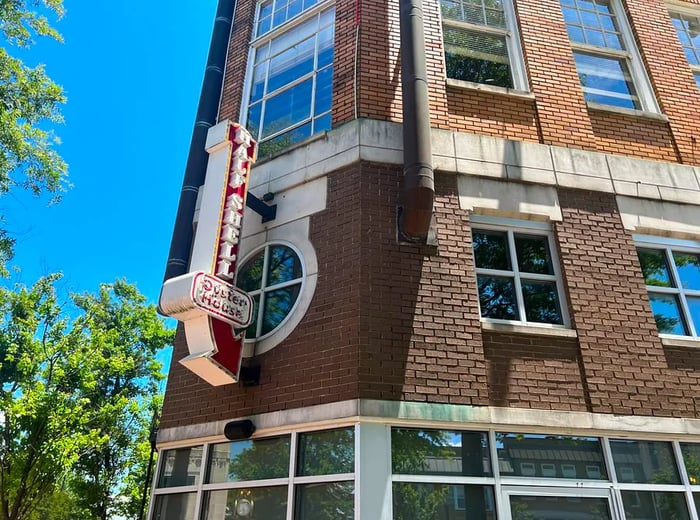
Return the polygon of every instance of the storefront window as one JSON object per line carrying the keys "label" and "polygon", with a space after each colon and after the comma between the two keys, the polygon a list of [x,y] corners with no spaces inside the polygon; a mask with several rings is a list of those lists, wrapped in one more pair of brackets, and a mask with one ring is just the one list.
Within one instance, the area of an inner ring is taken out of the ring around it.
{"label": "storefront window", "polygon": [[611,440],[610,444],[618,481],[622,483],[669,484],[681,484],[674,458],[672,446],[667,442],[649,441]]}

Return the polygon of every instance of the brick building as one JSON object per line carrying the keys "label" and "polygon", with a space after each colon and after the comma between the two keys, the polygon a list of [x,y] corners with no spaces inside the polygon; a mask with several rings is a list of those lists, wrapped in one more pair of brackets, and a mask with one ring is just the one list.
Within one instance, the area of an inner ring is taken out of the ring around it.
{"label": "brick building", "polygon": [[[274,194],[277,218],[267,222],[246,209],[240,248],[237,285],[256,300],[255,319],[247,331],[244,366],[260,369],[258,384],[211,386],[178,362],[189,353],[181,328],[175,346],[158,438],[159,458],[149,515],[153,519],[318,519],[405,520],[488,519],[675,520],[700,518],[700,51],[700,0],[424,0],[413,40],[425,95],[408,96],[402,85],[402,26],[421,9],[392,0],[237,0],[215,121],[239,120],[259,142],[259,157],[250,174],[250,194]],[[418,211],[427,211],[429,226],[406,234],[411,205],[406,118],[426,112],[429,164],[419,163],[435,185],[427,210],[420,199]],[[250,419],[257,429],[249,439],[230,441],[223,434],[227,423]],[[229,24],[232,13],[216,21]]]}

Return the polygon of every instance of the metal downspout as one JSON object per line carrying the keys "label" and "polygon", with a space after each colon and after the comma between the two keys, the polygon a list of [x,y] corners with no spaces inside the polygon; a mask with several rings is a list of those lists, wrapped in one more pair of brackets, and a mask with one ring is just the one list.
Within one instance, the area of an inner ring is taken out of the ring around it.
{"label": "metal downspout", "polygon": [[433,219],[434,179],[432,163],[430,120],[422,4],[422,0],[400,0],[400,19],[402,70],[403,136],[404,170],[404,182],[401,196],[398,220],[400,240],[426,244],[435,244],[435,233],[430,231]]}
{"label": "metal downspout", "polygon": [[164,281],[186,273],[188,268],[193,237],[193,224],[198,190],[204,183],[208,158],[205,146],[208,129],[217,123],[217,119],[229,41],[236,0],[219,0],[213,30],[203,82],[191,141],[169,254],[164,277]]}

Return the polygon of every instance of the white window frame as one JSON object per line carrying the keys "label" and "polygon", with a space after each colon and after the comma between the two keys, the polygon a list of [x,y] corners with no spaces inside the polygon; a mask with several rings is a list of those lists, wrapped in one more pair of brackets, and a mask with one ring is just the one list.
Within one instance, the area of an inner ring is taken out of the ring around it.
{"label": "white window frame", "polygon": [[[669,3],[667,6],[671,19],[676,15],[683,15],[681,16],[696,18],[700,23],[700,8],[696,8],[694,9],[687,6],[674,3]],[[700,65],[694,65],[687,62],[696,80],[699,90],[700,88]],[[677,35],[678,30],[674,27],[674,31]],[[682,44],[679,38],[679,44]]]}
{"label": "white window frame", "polygon": [[700,298],[700,290],[686,289],[681,286],[678,272],[672,252],[700,254],[700,243],[691,241],[640,235],[633,236],[636,247],[650,249],[663,250],[668,264],[671,281],[676,287],[645,286],[648,292],[677,296],[682,316],[688,327],[689,335],[680,335],[659,333],[659,337],[668,339],[685,338],[700,339],[700,323],[693,322],[687,300],[687,296]]}
{"label": "white window frame", "polygon": [[[261,35],[253,38],[249,43],[249,47],[246,74],[243,89],[243,96],[239,116],[239,120],[244,126],[248,126],[247,118],[250,101],[256,52],[261,47],[282,34],[293,31],[301,25],[326,10],[335,8],[335,0],[325,0],[312,6]],[[260,126],[258,135],[253,135],[254,139],[258,140],[259,144],[269,141],[289,131],[309,123],[313,124],[314,119],[320,114],[314,114],[315,89],[316,83],[315,80],[311,95],[311,104],[309,117],[300,122],[295,123],[268,136],[264,140],[259,138],[265,116],[263,108],[261,112]],[[318,72],[317,65],[318,47],[317,44],[314,53],[314,70],[275,90],[274,94],[276,95],[316,76]],[[253,32],[256,31],[261,8],[263,2],[257,2]],[[271,96],[265,90],[259,103],[266,105],[268,100]],[[335,12],[332,26],[335,27]],[[311,136],[317,133],[312,130]],[[267,76],[265,82],[267,86]]]}
{"label": "white window frame", "polygon": [[[563,279],[560,267],[560,263],[555,246],[556,242],[551,226],[547,222],[517,220],[506,218],[477,215],[471,215],[470,220],[471,230],[489,230],[506,232],[508,237],[508,248],[510,252],[511,271],[475,267],[475,273],[493,276],[506,276],[514,279],[516,303],[521,320],[507,320],[485,317],[481,317],[482,322],[498,323],[556,329],[570,329],[570,322],[567,300],[564,289]],[[523,276],[527,280],[555,282],[562,320],[562,324],[526,321],[526,311],[522,291],[521,276],[515,256],[515,249],[514,234],[526,234],[543,236],[547,238],[554,275],[547,275],[528,273]],[[480,302],[480,297],[477,283],[477,297]]]}
{"label": "white window frame", "polygon": [[443,46],[442,57],[446,80],[463,83],[467,86],[474,85],[487,85],[489,89],[508,90],[506,88],[485,83],[472,82],[448,77],[444,48],[444,26],[450,26],[455,28],[467,30],[488,35],[504,36],[505,38],[513,84],[513,89],[524,92],[530,92],[517,24],[513,0],[502,0],[506,25],[505,30],[484,25],[443,18],[440,4],[438,1],[438,12],[441,20],[440,29],[440,35]]}
{"label": "white window frame", "polygon": [[[290,436],[289,474],[285,477],[261,480],[217,483],[206,483],[208,465],[213,445],[230,442],[223,438],[194,444],[190,441],[185,441],[176,445],[171,445],[159,451],[153,482],[149,510],[147,518],[152,520],[155,513],[155,503],[158,496],[171,495],[183,493],[196,493],[194,517],[186,520],[204,520],[206,513],[203,507],[205,502],[207,492],[260,487],[268,487],[287,486],[287,503],[286,520],[293,520],[296,508],[297,492],[297,487],[306,484],[345,482],[352,482],[356,494],[358,487],[357,476],[357,462],[359,455],[358,442],[360,424],[353,422],[340,422],[324,428],[303,428],[291,431],[286,431],[266,436],[254,436],[249,440],[259,440],[267,438]],[[317,476],[296,476],[299,435],[319,433],[330,430],[345,429],[352,428],[354,432],[354,471],[350,473],[321,475]],[[167,450],[197,446],[203,446],[202,456],[199,477],[199,483],[191,486],[158,488],[157,484],[163,461],[163,452]],[[359,520],[357,498],[355,498],[355,518]]]}
{"label": "white window frame", "polygon": [[[391,479],[393,483],[400,482],[459,485],[470,484],[474,485],[491,486],[494,492],[496,517],[500,520],[511,520],[510,495],[516,495],[538,497],[556,497],[585,498],[589,497],[608,498],[613,520],[624,520],[623,492],[669,492],[683,494],[691,520],[699,520],[700,511],[694,511],[693,493],[700,493],[700,484],[690,484],[680,446],[681,443],[697,443],[697,439],[681,439],[677,436],[670,438],[657,436],[636,438],[624,436],[625,440],[646,441],[659,441],[671,444],[674,458],[673,462],[679,472],[680,484],[618,483],[610,441],[622,438],[614,432],[609,432],[605,435],[590,432],[563,430],[558,433],[553,429],[545,434],[597,437],[600,443],[605,469],[608,476],[607,480],[594,480],[583,478],[572,479],[564,477],[509,476],[501,474],[499,458],[498,445],[498,435],[504,433],[514,433],[527,434],[528,431],[507,432],[502,429],[497,430],[482,428],[476,425],[458,427],[466,431],[475,432],[482,431],[488,434],[489,452],[493,475],[489,477],[471,477],[422,474],[418,475],[393,473]],[[420,423],[420,425],[392,424],[392,428],[446,429],[451,431],[452,427],[446,427],[444,423],[432,425]],[[391,449],[389,449],[389,464],[391,464]],[[546,433],[540,428],[536,434]]]}
{"label": "white window frame", "polygon": [[[581,52],[609,59],[625,59],[639,102],[641,111],[652,113],[657,113],[661,112],[634,38],[624,10],[619,0],[607,0],[611,3],[612,14],[618,25],[622,42],[626,50],[621,50],[580,43],[569,39],[574,52]],[[625,110],[625,108],[592,102],[586,103],[594,107],[610,107],[614,110],[619,109]],[[565,4],[560,4],[563,9]]]}

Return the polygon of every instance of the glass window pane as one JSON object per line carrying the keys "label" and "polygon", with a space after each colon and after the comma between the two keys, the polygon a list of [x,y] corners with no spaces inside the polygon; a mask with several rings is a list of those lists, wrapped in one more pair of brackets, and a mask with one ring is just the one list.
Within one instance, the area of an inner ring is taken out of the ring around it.
{"label": "glass window pane", "polygon": [[480,275],[477,277],[481,315],[483,317],[496,319],[513,320],[520,320],[516,302],[514,282],[512,278],[484,276]]}
{"label": "glass window pane", "polygon": [[246,329],[246,338],[254,338],[258,336],[257,332],[258,328],[257,325],[259,314],[260,294],[256,294],[258,295],[253,296],[253,305],[252,318],[251,322]]}
{"label": "glass window pane", "polygon": [[[286,485],[276,487],[266,487],[244,488],[207,492],[204,496],[204,509],[205,513],[204,520],[239,520],[247,519],[284,520],[286,516],[288,491]],[[191,515],[188,520],[192,519]]]}
{"label": "glass window pane", "polygon": [[687,301],[689,309],[690,314],[690,318],[695,328],[696,335],[700,336],[700,297],[687,297]]}
{"label": "glass window pane", "polygon": [[290,437],[284,437],[254,440],[247,440],[228,443],[218,444],[211,447],[207,477],[207,483],[235,482],[249,480],[258,480],[274,478],[286,478],[289,473]]}
{"label": "glass window pane", "polygon": [[585,38],[583,29],[579,27],[567,26],[567,32],[569,36],[570,40],[574,42],[585,43]]}
{"label": "glass window pane", "polygon": [[426,430],[394,428],[392,432],[392,469],[394,473],[407,474],[454,475],[467,476],[492,476],[487,434],[483,432],[476,432],[445,430]]}
{"label": "glass window pane", "polygon": [[600,22],[596,13],[591,11],[581,11],[580,13],[582,22],[584,26],[597,29],[602,29]]}
{"label": "glass window pane", "polygon": [[542,274],[554,274],[554,273],[547,236],[538,236],[532,235],[516,234],[515,239],[516,255],[520,272]]}
{"label": "glass window pane", "polygon": [[700,90],[700,72],[694,72],[694,77],[697,85]]}
{"label": "glass window pane", "polygon": [[445,57],[448,78],[481,83],[508,88],[513,87],[505,36],[485,34],[466,29],[444,26],[443,30]]}
{"label": "glass window pane", "polygon": [[700,492],[695,492],[694,494],[693,492],[693,496],[695,504],[696,511],[700,516]]}
{"label": "glass window pane", "polygon": [[626,62],[622,59],[591,55],[575,51],[574,55],[581,84],[583,88],[586,100],[626,108],[636,109],[640,108],[638,100]]}
{"label": "glass window pane", "polygon": [[298,476],[309,476],[350,473],[354,473],[354,428],[345,428],[347,429],[331,430],[299,434],[299,447],[297,471]]}
{"label": "glass window pane", "polygon": [[310,37],[269,60],[269,73],[267,91],[271,93],[280,88],[313,71],[314,67],[315,43],[315,39]]}
{"label": "glass window pane", "polygon": [[319,71],[316,77],[316,85],[314,109],[314,114],[317,115],[330,111],[332,98],[332,86],[333,68],[329,67],[320,71]]}
{"label": "glass window pane", "polygon": [[675,484],[679,484],[680,480],[675,461],[671,443],[667,442],[650,441],[611,440],[610,445],[618,481],[622,483]]}
{"label": "glass window pane", "polygon": [[286,149],[295,143],[302,141],[311,136],[311,131],[312,123],[310,122],[278,135],[259,144],[258,153],[259,157],[268,157],[278,153]]}
{"label": "glass window pane", "polygon": [[664,250],[659,250],[638,248],[637,251],[645,280],[645,284],[650,286],[671,287],[673,286],[671,279],[669,267],[667,262],[666,255]]}
{"label": "glass window pane", "polygon": [[163,458],[157,487],[161,488],[166,487],[189,486],[198,484],[202,460],[203,446],[189,447],[170,450],[165,451],[162,456]]}
{"label": "glass window pane", "polygon": [[700,254],[673,252],[674,259],[678,272],[681,286],[686,289],[700,290]]}
{"label": "glass window pane", "polygon": [[325,483],[301,485],[296,487],[296,503],[294,520],[354,520],[354,484],[350,482],[336,482],[334,483]]}
{"label": "glass window pane", "polygon": [[658,331],[665,334],[688,335],[688,331],[686,323],[681,314],[678,296],[654,293],[649,293],[650,302],[653,315],[656,322]]}
{"label": "glass window pane", "polygon": [[512,270],[507,237],[507,232],[480,230],[474,230],[472,239],[475,259],[476,268],[483,268],[503,270]]}
{"label": "glass window pane", "polygon": [[269,253],[267,281],[266,286],[269,287],[281,283],[301,278],[302,274],[302,267],[300,259],[293,249],[286,246],[278,245],[270,246]]}
{"label": "glass window pane", "polygon": [[589,45],[592,45],[601,47],[605,47],[605,40],[602,32],[586,28],[584,30],[586,41]]}
{"label": "glass window pane", "polygon": [[593,437],[578,437],[531,434],[497,433],[497,445],[500,473],[505,476],[585,479],[596,480],[608,480],[600,439]]}
{"label": "glass window pane", "polygon": [[266,104],[263,124],[262,137],[266,137],[293,125],[305,119],[310,117],[311,109],[311,99],[313,79],[311,78],[293,87],[283,91],[267,100]]}
{"label": "glass window pane", "polygon": [[314,17],[300,25],[299,25],[288,31],[283,32],[283,33],[271,40],[271,55],[275,55],[299,42],[304,40],[312,36],[316,33],[318,26],[318,18]]}
{"label": "glass window pane", "polygon": [[625,513],[627,520],[646,520],[651,519],[686,520],[690,519],[684,494],[675,492],[621,491]]}
{"label": "glass window pane", "polygon": [[246,292],[250,292],[261,288],[262,278],[264,263],[265,249],[263,249],[247,260],[245,264],[240,269],[237,276],[237,287]]}
{"label": "glass window pane", "polygon": [[685,468],[691,485],[700,485],[700,443],[683,443],[680,445],[683,456]]}
{"label": "glass window pane", "polygon": [[253,103],[263,98],[264,92],[265,76],[267,69],[268,62],[266,61],[254,67],[251,89],[250,103]]}
{"label": "glass window pane", "polygon": [[593,497],[547,496],[526,496],[510,495],[510,503],[512,520],[545,520],[554,519],[599,520],[612,520],[609,500],[605,498]]}
{"label": "glass window pane", "polygon": [[543,323],[559,324],[563,324],[563,318],[555,282],[533,281],[528,281],[522,280],[522,286],[523,296],[527,321]]}
{"label": "glass window pane", "polygon": [[316,133],[323,131],[330,130],[331,128],[331,116],[330,112],[324,115],[314,119],[314,125],[313,132]]}
{"label": "glass window pane", "polygon": [[572,7],[563,7],[562,10],[565,21],[569,24],[581,25],[581,20],[579,16],[579,12],[576,8]]}
{"label": "glass window pane", "polygon": [[316,68],[319,69],[331,64],[333,61],[334,37],[334,26],[330,26],[320,32],[318,36],[318,55]]}
{"label": "glass window pane", "polygon": [[261,335],[267,334],[275,329],[285,319],[292,309],[299,295],[301,288],[301,283],[264,293],[264,303],[265,307],[263,317]]}
{"label": "glass window pane", "polygon": [[468,485],[457,485],[395,482],[392,487],[393,491],[393,520],[496,520],[494,493],[492,486]]}
{"label": "glass window pane", "polygon": [[185,493],[183,494],[161,495],[156,496],[154,507],[153,520],[190,520],[194,517],[195,509],[196,493]]}

